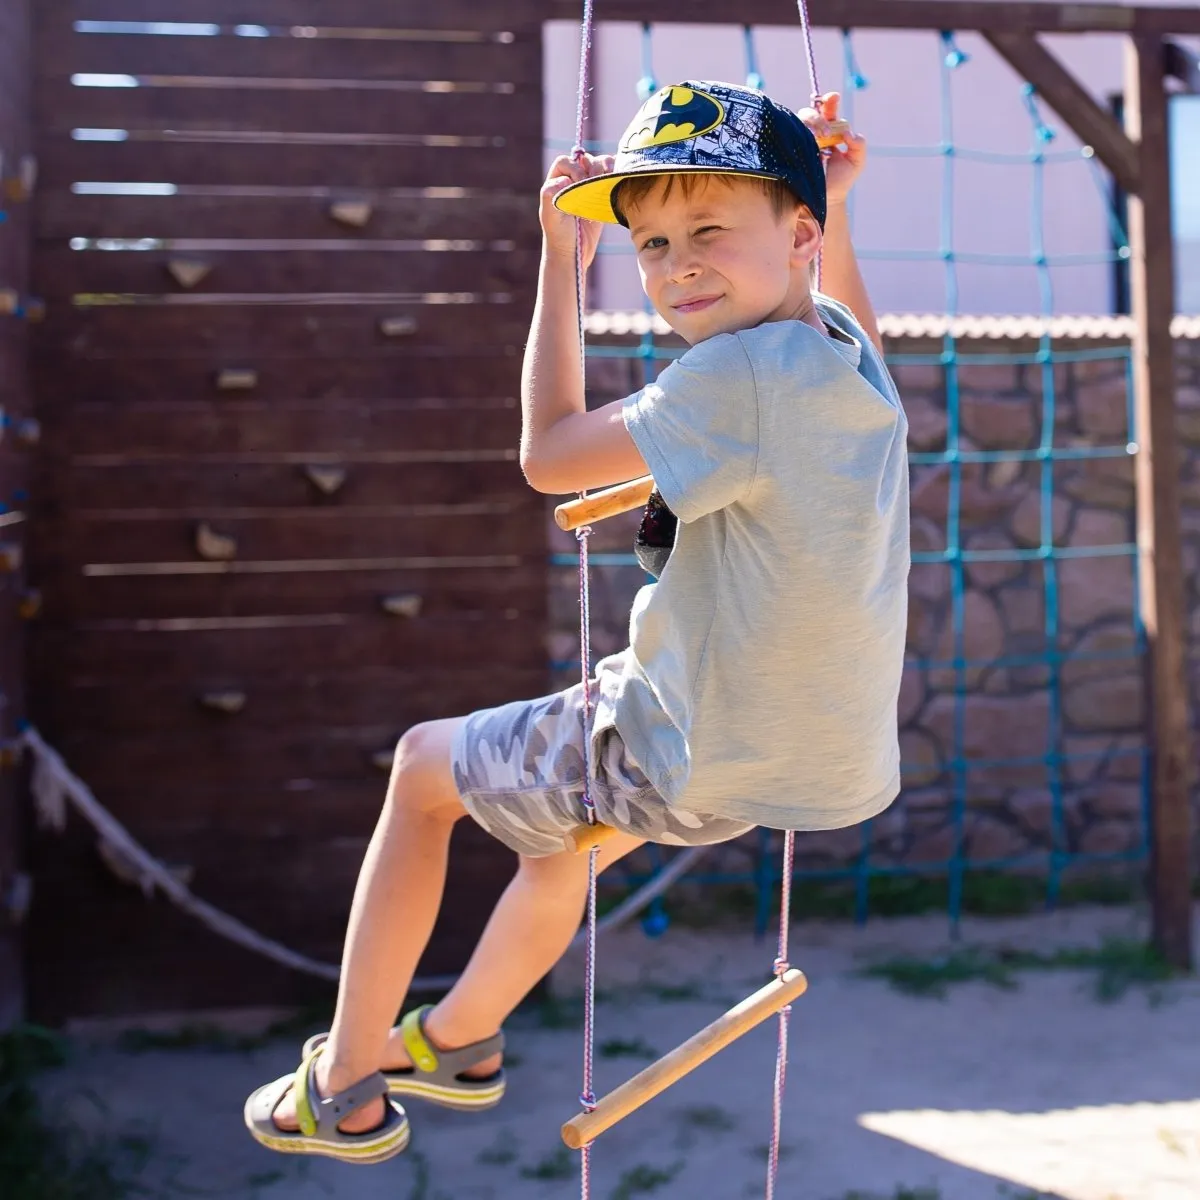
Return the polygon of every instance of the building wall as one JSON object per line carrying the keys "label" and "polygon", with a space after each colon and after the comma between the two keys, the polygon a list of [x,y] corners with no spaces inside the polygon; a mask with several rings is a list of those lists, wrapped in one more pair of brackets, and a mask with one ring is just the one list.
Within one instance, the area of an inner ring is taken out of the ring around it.
{"label": "building wall", "polygon": [[[1054,352],[1075,357],[1053,369],[1054,462],[1047,487],[1038,461],[961,464],[957,539],[948,520],[950,467],[916,464],[912,476],[913,549],[918,560],[911,575],[907,665],[899,704],[905,791],[900,801],[870,827],[871,865],[944,865],[956,851],[975,864],[1014,860],[1043,865],[1051,848],[1067,856],[1138,856],[1143,845],[1144,691],[1134,612],[1133,459],[1122,452],[1128,438],[1126,363],[1114,342],[1058,340]],[[990,363],[960,368],[957,400],[961,451],[1028,450],[1037,445],[1050,395],[1041,367],[1027,361],[1037,344],[999,338],[959,343],[960,354],[988,355]],[[1178,341],[1187,610],[1200,613],[1200,341]],[[944,368],[919,363],[894,367],[910,422],[913,457],[946,449],[947,391]],[[627,616],[633,593],[646,579],[636,566],[593,567],[593,656],[625,646]],[[568,564],[555,569],[551,647],[562,685],[574,680],[578,653],[577,576]],[[825,870],[847,864],[863,850],[861,829],[804,835],[799,842],[800,867]],[[636,360],[593,360],[592,385],[597,403],[638,387],[642,367]],[[990,552],[996,559],[965,564],[961,578],[961,644],[956,646],[952,566],[929,559],[956,542],[965,552]],[[637,514],[598,525],[591,546],[596,551],[630,551]],[[1019,561],[1040,544],[1044,511],[1055,545],[1081,557]],[[893,356],[936,356],[942,343],[918,338],[889,341]],[[1194,716],[1200,689],[1195,643],[1188,654]],[[552,550],[569,554],[575,539],[553,530]],[[725,853],[737,860],[754,839]],[[1192,618],[1192,641],[1200,635],[1200,618]]]}
{"label": "building wall", "polygon": [[[1112,262],[1098,260],[1112,249],[1107,176],[1079,155],[1080,143],[1051,110],[1041,105],[1045,122],[1057,135],[1043,147],[1052,160],[1045,166],[1044,201],[1035,207],[1031,163],[1011,160],[1038,146],[1019,77],[975,34],[962,34],[955,43],[969,58],[958,70],[943,72],[944,47],[935,32],[855,30],[851,42],[857,66],[870,85],[857,93],[848,87],[844,43],[839,31],[820,29],[813,36],[821,88],[843,90],[851,100],[854,124],[870,141],[874,155],[857,191],[854,231],[875,305],[880,312],[1103,313],[1113,312]],[[689,77],[743,80],[748,72],[742,29],[734,26],[661,25],[653,29],[653,74],[660,84]],[[631,23],[602,24],[597,35],[592,137],[611,150],[637,106],[637,83],[643,72],[641,28]],[[547,27],[546,122],[549,152],[564,153],[573,140],[578,49],[576,26],[558,21]],[[1111,35],[1047,36],[1045,43],[1106,108],[1122,89],[1123,40]],[[761,28],[755,34],[759,69],[771,94],[796,108],[808,103],[809,83],[801,35],[797,28]],[[1193,156],[1180,152],[1178,160],[1181,255],[1186,285],[1180,311],[1200,311],[1200,188],[1183,186],[1200,171]],[[962,255],[980,254],[1029,260],[1039,228],[1048,257],[1082,256],[1090,261],[1050,267],[1051,295],[1044,295],[1038,273],[1029,262],[958,263],[956,299],[948,295],[945,265],[936,256],[944,241]],[[632,263],[615,252],[602,260],[593,283],[592,303],[595,308],[637,308],[643,303]],[[937,153],[895,155],[896,147],[935,149],[943,138],[941,88],[946,79],[954,119],[946,134],[960,152],[951,160]],[[1200,136],[1199,99],[1190,106],[1179,135]],[[886,261],[869,257],[873,252],[921,252],[924,261]],[[606,243],[623,252],[626,235],[618,230]]]}

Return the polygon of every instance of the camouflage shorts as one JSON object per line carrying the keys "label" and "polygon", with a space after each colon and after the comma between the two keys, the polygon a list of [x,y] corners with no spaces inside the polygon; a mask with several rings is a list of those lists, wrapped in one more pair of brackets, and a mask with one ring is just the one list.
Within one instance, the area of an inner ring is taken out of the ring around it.
{"label": "camouflage shorts", "polygon": [[[465,808],[478,823],[513,850],[530,857],[548,856],[564,849],[563,835],[587,822],[583,800],[585,770],[583,688],[580,683],[562,692],[535,700],[516,702],[471,714],[457,735],[452,753],[452,769]],[[699,845],[727,841],[753,828],[726,818],[703,816],[669,807],[629,755],[617,730],[611,726],[595,731],[591,793],[598,820],[648,841],[676,845]],[[592,684],[593,704],[601,689],[614,687],[621,674],[623,655],[615,655],[598,663]]]}

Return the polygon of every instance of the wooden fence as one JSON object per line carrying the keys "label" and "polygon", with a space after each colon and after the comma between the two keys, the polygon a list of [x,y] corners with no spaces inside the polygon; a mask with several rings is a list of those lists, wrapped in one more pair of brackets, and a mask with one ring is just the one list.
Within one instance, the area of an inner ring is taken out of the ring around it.
{"label": "wooden fence", "polygon": [[[12,733],[23,711],[22,628],[23,492],[28,483],[29,445],[18,434],[32,412],[26,365],[26,326],[11,312],[0,316],[0,738]],[[0,300],[0,311],[19,308],[26,288],[28,248],[27,166],[30,147],[27,5],[22,2],[0,5],[0,214]],[[0,1030],[17,1018],[22,1008],[23,976],[17,929],[30,892],[18,849],[21,844],[21,794],[10,751],[0,760]]]}
{"label": "wooden fence", "polygon": [[[29,645],[32,716],[106,806],[157,855],[187,872],[197,893],[268,935],[315,956],[337,960],[354,877],[380,805],[396,737],[410,724],[545,690],[545,543],[541,503],[523,482],[516,460],[520,358],[537,276],[536,192],[541,170],[541,33],[522,8],[451,0],[432,7],[368,0],[331,5],[283,0],[38,0],[35,95],[41,175],[32,284],[48,305],[31,360],[44,430],[31,567],[45,598]],[[40,1017],[299,999],[312,985],[224,943],[110,875],[83,834],[36,843],[38,898],[31,927],[30,1009]],[[448,906],[423,972],[457,969],[511,870],[513,858],[465,823],[456,843]],[[97,24],[164,20],[198,27]]]}

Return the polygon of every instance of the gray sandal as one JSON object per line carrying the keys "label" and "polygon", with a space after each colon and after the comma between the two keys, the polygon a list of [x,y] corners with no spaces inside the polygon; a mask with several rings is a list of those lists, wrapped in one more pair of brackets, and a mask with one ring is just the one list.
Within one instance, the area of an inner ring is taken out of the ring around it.
{"label": "gray sandal", "polygon": [[[244,1107],[244,1122],[256,1141],[270,1149],[285,1153],[325,1155],[346,1162],[367,1165],[383,1162],[407,1148],[411,1133],[409,1122],[402,1107],[390,1098],[388,1084],[380,1072],[376,1072],[332,1097],[322,1099],[316,1089],[314,1068],[320,1049],[315,1047],[304,1059],[296,1072],[257,1089],[248,1098]],[[381,1126],[363,1133],[346,1133],[338,1128],[340,1122],[379,1096],[384,1097],[385,1113]],[[290,1088],[294,1088],[299,1131],[284,1131],[274,1123],[274,1112]]]}
{"label": "gray sandal", "polygon": [[[425,1019],[432,1006],[425,1006],[406,1014],[400,1025],[403,1039],[415,1066],[381,1072],[390,1094],[422,1099],[442,1106],[465,1111],[480,1111],[494,1107],[502,1098],[506,1089],[506,1076],[502,1069],[483,1079],[467,1077],[463,1073],[504,1050],[505,1040],[503,1032],[467,1046],[451,1050],[442,1050],[433,1045],[424,1032]],[[303,1049],[306,1057],[325,1043],[329,1035],[322,1033],[309,1038]]]}

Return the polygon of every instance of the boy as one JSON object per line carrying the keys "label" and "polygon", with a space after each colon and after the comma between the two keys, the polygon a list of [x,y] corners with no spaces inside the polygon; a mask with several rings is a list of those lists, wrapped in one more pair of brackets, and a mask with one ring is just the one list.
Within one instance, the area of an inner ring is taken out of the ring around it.
{"label": "boy", "polygon": [[[531,485],[550,494],[592,489],[649,473],[680,524],[660,579],[634,602],[629,649],[596,666],[591,791],[599,820],[621,831],[598,852],[601,870],[646,840],[683,845],[724,841],[755,826],[822,830],[859,823],[885,809],[899,789],[896,706],[905,636],[908,553],[906,422],[880,355],[871,309],[850,246],[844,199],[865,158],[865,143],[854,137],[824,165],[812,132],[796,115],[745,87],[691,81],[664,89],[645,104],[623,138],[616,159],[557,160],[541,192],[544,256],[523,378],[522,466]],[[581,922],[588,861],[562,851],[562,835],[585,822],[583,698],[581,684],[559,695],[414,727],[401,738],[382,815],[366,856],[351,912],[336,1014],[329,1037],[311,1039],[298,1072],[257,1090],[245,1104],[246,1124],[270,1148],[374,1163],[401,1151],[409,1139],[408,1121],[394,1096],[413,1095],[463,1109],[490,1107],[504,1092],[499,1027],[563,953]],[[590,412],[585,410],[576,322],[575,223],[580,215],[585,265],[594,257],[601,221],[629,228],[646,294],[691,349],[639,394]],[[388,1033],[438,914],[451,828],[467,812],[522,857],[461,980],[435,1008],[410,1013]],[[824,242],[825,285],[844,305],[810,290],[810,271]],[[823,116],[836,119],[837,97],[829,97]]]}

